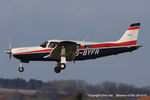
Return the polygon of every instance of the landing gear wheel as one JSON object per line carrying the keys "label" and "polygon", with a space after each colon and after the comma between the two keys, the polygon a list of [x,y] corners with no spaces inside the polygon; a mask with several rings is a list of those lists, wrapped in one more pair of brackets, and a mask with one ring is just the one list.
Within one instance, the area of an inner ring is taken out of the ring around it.
{"label": "landing gear wheel", "polygon": [[61,68],[59,67],[55,67],[54,70],[56,73],[60,73],[61,72]]}
{"label": "landing gear wheel", "polygon": [[24,68],[22,67],[20,67],[18,68],[19,72],[23,72],[24,70]]}
{"label": "landing gear wheel", "polygon": [[62,70],[66,68],[66,64],[65,63],[61,63],[60,66]]}

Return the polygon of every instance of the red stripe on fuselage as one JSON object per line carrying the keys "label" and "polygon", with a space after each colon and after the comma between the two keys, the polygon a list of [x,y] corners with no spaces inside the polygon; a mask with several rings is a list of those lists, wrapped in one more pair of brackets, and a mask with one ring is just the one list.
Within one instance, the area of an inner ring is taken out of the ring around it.
{"label": "red stripe on fuselage", "polygon": [[90,48],[96,48],[109,47],[114,47],[123,46],[136,45],[136,41],[137,43],[136,39],[135,41],[124,42],[120,43],[111,43],[101,44],[91,45]]}
{"label": "red stripe on fuselage", "polygon": [[[90,45],[90,48],[99,48],[108,47],[112,47],[125,46],[136,45],[136,41],[137,43],[136,39],[135,41],[124,42],[120,43],[112,43],[98,44]],[[40,53],[49,52],[53,50],[51,49],[48,49],[44,50],[30,51],[26,52],[14,53],[11,55],[27,54],[36,53]],[[84,49],[85,47],[84,46],[80,46],[82,47],[77,49]]]}
{"label": "red stripe on fuselage", "polygon": [[141,28],[139,26],[137,27],[129,27],[128,30],[133,30]]}
{"label": "red stripe on fuselage", "polygon": [[14,55],[25,54],[38,53],[45,52],[49,52],[53,49],[45,49],[47,50],[43,50],[31,51],[25,52],[15,53],[11,54]]}

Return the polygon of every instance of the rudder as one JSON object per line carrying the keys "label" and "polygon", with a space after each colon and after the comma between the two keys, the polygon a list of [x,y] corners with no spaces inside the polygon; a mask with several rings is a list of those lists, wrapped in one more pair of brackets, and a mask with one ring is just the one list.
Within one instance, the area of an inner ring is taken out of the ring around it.
{"label": "rudder", "polygon": [[121,40],[116,41],[119,42],[131,42],[132,44],[130,45],[136,45],[137,40],[140,27],[140,23],[134,23],[130,25],[130,26],[124,34],[120,39]]}

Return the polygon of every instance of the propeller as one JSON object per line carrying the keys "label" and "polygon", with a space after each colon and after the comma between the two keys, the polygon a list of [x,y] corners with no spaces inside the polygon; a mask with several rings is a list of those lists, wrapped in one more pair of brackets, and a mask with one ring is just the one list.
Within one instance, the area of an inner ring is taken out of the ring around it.
{"label": "propeller", "polygon": [[9,51],[5,51],[5,53],[9,54],[9,58],[11,62],[12,51],[11,44],[11,40],[9,35]]}
{"label": "propeller", "polygon": [[9,49],[11,49],[11,40],[9,35]]}

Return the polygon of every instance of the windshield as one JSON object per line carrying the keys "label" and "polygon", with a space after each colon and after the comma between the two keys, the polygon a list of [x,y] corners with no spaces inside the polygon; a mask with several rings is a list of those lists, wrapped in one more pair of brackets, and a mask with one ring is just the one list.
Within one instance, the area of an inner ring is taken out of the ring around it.
{"label": "windshield", "polygon": [[47,41],[45,42],[40,45],[41,47],[46,48],[48,42]]}

